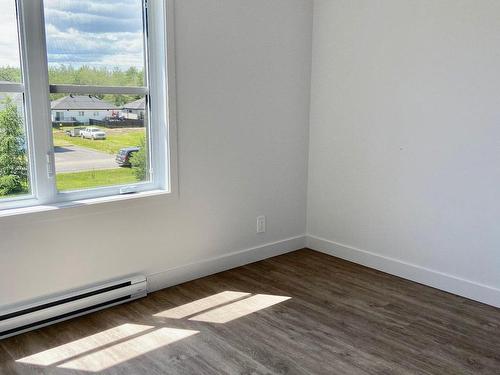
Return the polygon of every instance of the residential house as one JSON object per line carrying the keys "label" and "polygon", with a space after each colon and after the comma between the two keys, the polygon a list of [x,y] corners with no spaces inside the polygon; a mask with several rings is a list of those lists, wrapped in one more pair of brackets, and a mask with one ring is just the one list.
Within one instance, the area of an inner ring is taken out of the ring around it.
{"label": "residential house", "polygon": [[103,120],[117,115],[119,111],[118,107],[95,96],[89,95],[69,95],[51,102],[51,114],[52,122],[71,123],[78,123],[89,124],[90,119],[97,120]]}
{"label": "residential house", "polygon": [[145,109],[145,99],[144,97],[142,98],[128,103],[124,105],[121,112],[120,113],[120,117],[122,117],[128,119],[137,119],[141,120],[144,119]]}

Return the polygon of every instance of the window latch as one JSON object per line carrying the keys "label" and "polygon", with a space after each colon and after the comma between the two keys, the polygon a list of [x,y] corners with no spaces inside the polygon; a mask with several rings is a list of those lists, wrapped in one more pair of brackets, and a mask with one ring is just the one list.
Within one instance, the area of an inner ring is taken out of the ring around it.
{"label": "window latch", "polygon": [[55,173],[55,166],[54,151],[49,151],[46,156],[47,160],[47,174],[49,178],[50,178],[54,177]]}

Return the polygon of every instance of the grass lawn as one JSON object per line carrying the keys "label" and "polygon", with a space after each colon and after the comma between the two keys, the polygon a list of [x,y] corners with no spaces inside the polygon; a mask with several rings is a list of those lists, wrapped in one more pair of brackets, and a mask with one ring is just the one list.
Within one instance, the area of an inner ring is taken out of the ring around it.
{"label": "grass lawn", "polygon": [[58,130],[54,129],[53,132],[54,146],[59,147],[71,146],[72,145],[88,148],[112,154],[116,154],[120,148],[135,146],[139,146],[141,138],[145,135],[145,129],[103,129],[106,133],[107,138],[104,140],[96,140],[84,139],[77,137],[71,137],[65,134],[64,130]]}
{"label": "grass lawn", "polygon": [[78,190],[106,186],[117,185],[137,182],[137,180],[132,169],[130,168],[119,168],[115,169],[112,169],[89,171],[66,173],[58,173],[56,177],[57,183],[57,187],[59,191]]}

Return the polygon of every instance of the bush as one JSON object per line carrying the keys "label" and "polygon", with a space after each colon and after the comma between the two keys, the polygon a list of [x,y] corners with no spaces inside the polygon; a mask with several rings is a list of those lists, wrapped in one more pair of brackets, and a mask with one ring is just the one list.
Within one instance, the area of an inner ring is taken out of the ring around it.
{"label": "bush", "polygon": [[143,135],[140,140],[139,151],[135,152],[131,158],[130,161],[132,167],[135,175],[138,181],[145,181],[148,174],[148,154],[146,142]]}
{"label": "bush", "polygon": [[22,192],[25,190],[23,184],[21,180],[18,176],[12,175],[9,175],[5,176],[1,176],[0,179],[0,196],[4,195],[8,195]]}

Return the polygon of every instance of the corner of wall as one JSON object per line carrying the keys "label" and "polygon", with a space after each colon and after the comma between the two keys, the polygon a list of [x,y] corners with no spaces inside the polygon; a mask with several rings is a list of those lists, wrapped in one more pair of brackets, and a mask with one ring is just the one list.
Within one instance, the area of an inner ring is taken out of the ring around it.
{"label": "corner of wall", "polygon": [[500,289],[424,267],[365,250],[360,249],[309,234],[306,234],[306,247],[333,256],[400,277],[425,285],[500,308]]}

